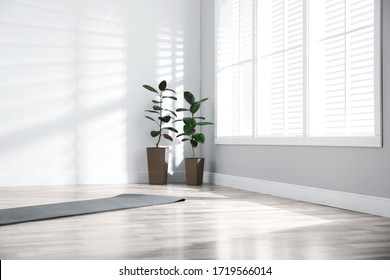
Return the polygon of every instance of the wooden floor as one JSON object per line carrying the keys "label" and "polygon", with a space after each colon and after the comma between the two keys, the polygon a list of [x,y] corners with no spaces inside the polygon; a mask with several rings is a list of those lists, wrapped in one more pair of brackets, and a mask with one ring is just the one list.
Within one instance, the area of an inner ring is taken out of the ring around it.
{"label": "wooden floor", "polygon": [[0,226],[0,259],[206,259],[386,259],[390,259],[390,219],[265,195],[228,188],[206,185],[202,187],[190,187],[183,185],[153,186],[144,185],[101,185],[97,186],[37,187],[0,187],[0,208],[4,208],[49,203],[107,197],[123,193],[134,193],[172,195],[186,198],[185,202],[111,212],[5,226]]}

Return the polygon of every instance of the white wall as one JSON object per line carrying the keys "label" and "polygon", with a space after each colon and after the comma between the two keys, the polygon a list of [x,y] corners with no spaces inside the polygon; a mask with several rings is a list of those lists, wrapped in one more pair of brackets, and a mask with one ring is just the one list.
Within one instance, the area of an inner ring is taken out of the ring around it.
{"label": "white wall", "polygon": [[[362,148],[286,146],[249,146],[215,145],[212,141],[208,141],[204,147],[203,151],[206,158],[206,171],[215,175],[227,175],[252,182],[256,179],[259,185],[269,182],[275,182],[284,184],[289,184],[297,186],[304,186],[326,190],[390,199],[390,140],[389,136],[390,128],[390,101],[389,97],[390,83],[389,77],[390,71],[390,58],[389,54],[390,40],[390,1],[383,1],[383,126],[383,148]],[[202,64],[201,71],[201,97],[209,97],[214,100],[214,1],[201,0],[201,40],[202,44],[201,49]],[[204,112],[208,119],[214,119],[214,106],[206,107]],[[207,134],[210,138],[215,133],[211,127]]]}
{"label": "white wall", "polygon": [[[200,41],[200,0],[117,0],[0,0],[0,186],[19,185],[139,182],[146,181],[145,147],[152,146],[154,142],[148,134],[153,124],[144,118],[144,110],[149,106],[152,95],[140,86],[145,83],[154,84],[165,78],[171,86],[178,91],[180,98],[184,89],[199,93]],[[179,181],[182,177],[183,146],[177,141],[171,150],[170,172]]]}

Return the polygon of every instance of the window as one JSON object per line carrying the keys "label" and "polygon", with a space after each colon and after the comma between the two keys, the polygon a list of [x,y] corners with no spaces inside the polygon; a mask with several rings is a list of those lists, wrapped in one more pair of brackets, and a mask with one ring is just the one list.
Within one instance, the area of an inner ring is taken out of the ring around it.
{"label": "window", "polygon": [[381,146],[381,86],[380,41],[380,0],[217,0],[216,76],[217,144],[263,144],[352,146]]}
{"label": "window", "polygon": [[220,30],[218,54],[218,91],[225,94],[220,95],[220,102],[217,103],[218,111],[219,135],[224,136],[234,135],[247,136],[252,136],[253,116],[252,106],[253,100],[253,83],[254,79],[253,74],[254,68],[253,33],[253,13],[254,5],[253,0],[243,0],[239,1],[231,0],[225,0],[220,7]]}

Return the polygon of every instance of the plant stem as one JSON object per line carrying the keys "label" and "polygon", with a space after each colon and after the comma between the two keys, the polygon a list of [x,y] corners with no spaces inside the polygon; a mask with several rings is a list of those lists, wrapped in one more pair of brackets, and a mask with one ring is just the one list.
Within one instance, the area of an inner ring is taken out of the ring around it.
{"label": "plant stem", "polygon": [[162,123],[161,120],[159,125],[160,127],[160,133],[158,138],[158,142],[156,144],[156,148],[160,147],[159,146],[160,140],[161,142],[161,135],[162,131],[161,127]]}
{"label": "plant stem", "polygon": [[[195,158],[195,147],[194,147],[191,145],[192,146],[193,158],[194,160]],[[192,118],[194,121],[194,113],[192,113]],[[192,138],[193,140],[193,135]]]}
{"label": "plant stem", "polygon": [[[160,147],[159,146],[160,140],[161,142],[162,126],[162,122],[160,119],[159,126],[159,130],[160,134],[159,132],[158,142],[156,144],[156,148]],[[159,105],[162,109],[162,92],[161,91],[159,95],[160,99],[159,101],[160,101]],[[159,114],[160,117],[162,117],[162,110],[161,110]]]}
{"label": "plant stem", "polygon": [[195,158],[195,149],[196,148],[192,147],[193,157],[194,160]]}

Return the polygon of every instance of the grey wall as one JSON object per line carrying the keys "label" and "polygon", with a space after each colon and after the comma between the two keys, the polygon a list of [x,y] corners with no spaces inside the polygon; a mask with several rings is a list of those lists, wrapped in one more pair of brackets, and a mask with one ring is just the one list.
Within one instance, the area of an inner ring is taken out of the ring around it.
{"label": "grey wall", "polygon": [[[390,116],[390,82],[389,78],[390,72],[390,1],[383,1],[383,135],[383,148],[362,148],[286,146],[249,146],[215,145],[213,141],[214,131],[211,127],[205,130],[208,136],[208,141],[203,148],[203,154],[206,158],[206,171],[223,174],[313,187],[390,198],[390,124],[389,120]],[[206,0],[201,0],[201,97],[209,97],[212,101],[203,110],[204,115],[213,120],[214,118],[214,1]]]}

